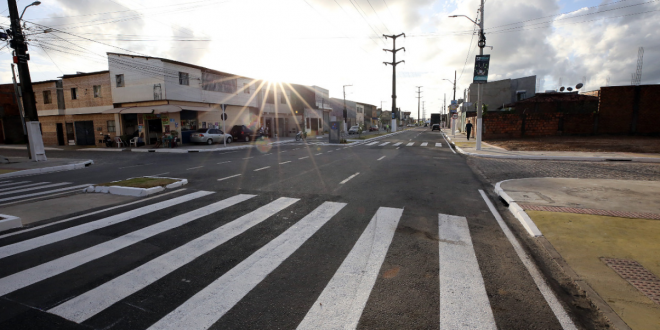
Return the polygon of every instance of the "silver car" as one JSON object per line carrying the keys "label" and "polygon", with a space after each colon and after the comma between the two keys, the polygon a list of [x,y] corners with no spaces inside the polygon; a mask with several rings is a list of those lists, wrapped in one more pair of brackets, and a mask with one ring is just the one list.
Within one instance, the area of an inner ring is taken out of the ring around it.
{"label": "silver car", "polygon": [[351,128],[348,130],[348,134],[358,134],[359,126],[356,125],[356,126],[349,127]]}
{"label": "silver car", "polygon": [[220,130],[210,128],[212,129],[199,129],[193,133],[191,135],[190,141],[194,143],[205,143],[209,145],[216,143],[222,143],[224,138],[228,144],[232,142],[232,138],[230,134],[226,134]]}

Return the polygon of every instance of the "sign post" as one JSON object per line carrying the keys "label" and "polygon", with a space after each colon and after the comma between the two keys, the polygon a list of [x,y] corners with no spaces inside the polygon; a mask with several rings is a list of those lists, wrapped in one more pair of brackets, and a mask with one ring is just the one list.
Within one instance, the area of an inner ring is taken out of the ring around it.
{"label": "sign post", "polygon": [[226,119],[227,117],[225,112],[226,108],[226,104],[221,104],[222,112],[223,130],[223,137],[224,147],[226,147],[226,142],[227,140],[224,134],[226,134]]}
{"label": "sign post", "polygon": [[[489,67],[490,55],[476,55],[474,73],[473,83],[476,83],[478,88],[477,112],[476,149],[481,151],[482,129],[482,102],[481,98],[482,90],[482,84],[486,84],[487,80]],[[480,49],[483,51],[483,48]]]}

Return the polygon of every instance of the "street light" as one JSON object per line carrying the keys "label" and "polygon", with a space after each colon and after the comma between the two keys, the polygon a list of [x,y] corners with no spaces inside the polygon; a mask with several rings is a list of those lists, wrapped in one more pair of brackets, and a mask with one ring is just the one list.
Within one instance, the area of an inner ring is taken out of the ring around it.
{"label": "street light", "polygon": [[24,14],[28,7],[33,6],[37,6],[41,4],[41,2],[40,1],[36,1],[31,4],[25,7],[19,19],[20,20],[22,20],[22,18]]}

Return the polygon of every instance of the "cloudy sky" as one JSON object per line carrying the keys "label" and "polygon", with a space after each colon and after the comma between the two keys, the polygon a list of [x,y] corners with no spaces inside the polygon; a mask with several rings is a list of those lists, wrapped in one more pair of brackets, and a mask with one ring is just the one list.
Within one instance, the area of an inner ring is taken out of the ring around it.
{"label": "cloudy sky", "polygon": [[[41,5],[29,8],[25,15],[30,36],[31,72],[34,81],[54,79],[63,74],[107,70],[106,52],[133,53],[167,58],[249,77],[309,85],[316,85],[329,89],[332,97],[342,97],[342,85],[354,85],[346,88],[346,99],[391,107],[392,68],[382,63],[392,61],[392,55],[382,50],[393,46],[391,39],[385,40],[381,35],[405,33],[407,38],[397,38],[397,46],[406,48],[397,54],[397,60],[405,60],[397,69],[397,104],[405,110],[417,114],[416,86],[422,86],[427,115],[440,110],[446,93],[448,102],[452,97],[452,84],[444,79],[453,80],[455,70],[458,76],[457,99],[471,83],[477,37],[473,36],[474,24],[464,18],[449,18],[448,15],[466,15],[475,19],[480,0],[116,0],[43,0]],[[606,85],[627,85],[636,69],[638,47],[645,47],[642,84],[657,84],[660,79],[660,61],[655,60],[659,52],[660,0],[485,0],[485,23],[488,47],[483,52],[491,55],[489,81],[534,75],[543,80],[543,89],[556,89],[560,83],[567,87],[583,81],[588,91]],[[0,83],[11,83],[11,54],[6,47],[0,53]],[[19,11],[32,0],[18,0]],[[0,26],[6,27],[9,23],[7,17],[0,19]],[[8,16],[5,3],[0,6],[3,16]],[[55,32],[43,33],[50,26]]]}

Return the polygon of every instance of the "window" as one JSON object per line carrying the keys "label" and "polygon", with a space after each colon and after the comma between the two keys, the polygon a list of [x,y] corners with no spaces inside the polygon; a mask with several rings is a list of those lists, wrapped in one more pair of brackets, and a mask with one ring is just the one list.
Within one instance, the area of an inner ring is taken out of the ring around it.
{"label": "window", "polygon": [[107,131],[110,132],[116,132],[115,127],[115,121],[113,120],[109,121],[107,121]]}
{"label": "window", "polygon": [[225,75],[207,72],[202,72],[202,87],[204,90],[211,91],[227,93],[236,93],[237,89],[237,80],[228,75]]}
{"label": "window", "polygon": [[43,94],[44,104],[50,104],[52,103],[51,92],[51,91],[47,90],[49,91],[43,91]]}
{"label": "window", "polygon": [[124,87],[124,75],[122,74],[118,74],[120,75],[116,75],[116,87]]}
{"label": "window", "polygon": [[184,72],[179,72],[179,84],[182,85],[189,85],[189,74]]}
{"label": "window", "polygon": [[249,83],[244,83],[243,87],[244,89],[244,93],[249,94],[250,94],[250,88],[248,84]]}
{"label": "window", "polygon": [[274,104],[274,90],[273,92],[272,90],[267,92],[267,96],[266,103],[270,104]]}
{"label": "window", "polygon": [[287,99],[285,98],[284,93],[280,92],[279,94],[280,102],[281,104],[285,104],[287,103]]}
{"label": "window", "polygon": [[71,99],[73,100],[77,99],[77,88],[71,88]]}
{"label": "window", "polygon": [[101,85],[94,85],[93,88],[94,98],[100,98],[101,96]]}
{"label": "window", "polygon": [[526,99],[526,92],[525,90],[521,90],[516,92],[517,96],[517,101],[523,100]]}

